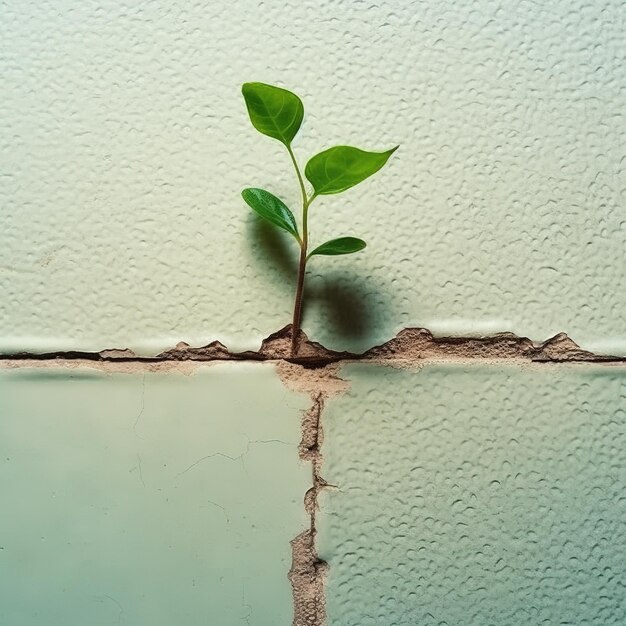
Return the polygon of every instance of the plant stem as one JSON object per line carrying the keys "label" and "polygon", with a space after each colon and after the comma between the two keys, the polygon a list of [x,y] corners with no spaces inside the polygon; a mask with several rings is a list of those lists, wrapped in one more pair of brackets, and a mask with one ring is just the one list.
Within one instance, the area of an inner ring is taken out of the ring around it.
{"label": "plant stem", "polygon": [[[303,204],[303,209],[313,200],[308,200],[307,195],[302,176],[292,149],[290,145],[287,145],[287,149],[290,156],[297,176],[301,191]],[[306,236],[306,229],[303,225],[303,231]]]}
{"label": "plant stem", "polygon": [[297,284],[292,325],[291,350],[291,356],[296,357],[299,345],[298,341],[299,337],[302,307],[305,274],[306,270],[306,249],[304,241],[301,245]]}
{"label": "plant stem", "polygon": [[315,193],[309,198],[307,195],[302,176],[294,154],[290,146],[286,146],[295,169],[302,195],[302,231],[300,245],[300,254],[297,283],[292,324],[291,349],[291,356],[296,357],[299,345],[299,338],[304,288],[304,281],[306,272],[308,240],[308,207],[315,197]]}

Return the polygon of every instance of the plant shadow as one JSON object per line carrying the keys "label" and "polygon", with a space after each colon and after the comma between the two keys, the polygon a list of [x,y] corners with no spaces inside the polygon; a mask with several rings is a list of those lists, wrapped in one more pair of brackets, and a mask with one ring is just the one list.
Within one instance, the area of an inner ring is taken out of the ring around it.
{"label": "plant shadow", "polygon": [[297,276],[297,257],[296,248],[290,240],[290,236],[278,230],[270,224],[260,219],[253,218],[247,223],[249,237],[252,244],[252,253],[257,264],[263,264],[276,274],[275,278],[285,285],[285,291],[289,292],[293,290]]}
{"label": "plant shadow", "polygon": [[385,315],[385,299],[370,281],[351,271],[336,271],[310,277],[305,296],[305,310],[314,308],[324,322],[328,334],[337,336],[351,341],[366,339],[371,336]]}
{"label": "plant shadow", "polygon": [[[364,277],[354,270],[324,270],[323,260],[315,270],[307,272],[303,305],[303,319],[305,332],[312,315],[320,321],[315,326],[324,328],[323,336],[340,338],[353,342],[368,339],[388,315],[390,297],[373,284],[371,276]],[[261,219],[253,219],[248,222],[248,235],[251,241],[255,263],[263,265],[274,274],[272,280],[279,283],[282,296],[277,292],[276,297],[293,298],[297,277],[298,252],[297,247],[288,235]]]}

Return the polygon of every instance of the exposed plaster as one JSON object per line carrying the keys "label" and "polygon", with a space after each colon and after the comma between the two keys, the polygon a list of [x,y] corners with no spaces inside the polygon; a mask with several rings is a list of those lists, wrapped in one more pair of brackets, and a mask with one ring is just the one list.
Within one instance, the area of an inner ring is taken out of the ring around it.
{"label": "exposed plaster", "polygon": [[145,368],[149,371],[176,369],[190,370],[184,364],[224,361],[277,361],[301,365],[307,368],[323,368],[333,363],[350,362],[366,362],[385,363],[408,367],[428,361],[455,360],[483,360],[494,361],[509,360],[544,363],[557,362],[582,362],[626,364],[626,357],[599,354],[583,350],[563,332],[543,342],[536,342],[509,332],[479,337],[434,337],[429,330],[422,328],[405,328],[393,338],[360,354],[330,350],[316,342],[310,341],[302,331],[298,356],[293,358],[290,354],[291,324],[264,339],[258,351],[232,352],[218,340],[201,347],[193,347],[183,342],[170,349],[153,356],[140,356],[127,349],[106,349],[99,352],[64,351],[37,354],[33,353],[0,354],[0,367],[43,366],[51,362],[64,365],[76,364],[108,369],[110,364],[116,365],[115,371],[136,371]]}
{"label": "exposed plaster", "polygon": [[75,357],[62,353],[57,355],[42,358],[43,355],[24,355],[7,357],[4,355],[0,356],[0,369],[36,368],[41,369],[54,369],[63,368],[71,370],[75,369],[88,368],[109,373],[120,373],[133,374],[151,372],[174,372],[191,375],[198,369],[198,363],[190,362],[164,361],[155,361],[138,358],[121,360]]}
{"label": "exposed plaster", "polygon": [[308,393],[312,403],[310,408],[302,413],[302,437],[299,447],[299,453],[301,460],[311,463],[312,485],[307,491],[304,498],[304,506],[310,520],[309,528],[299,534],[291,541],[292,551],[292,565],[288,576],[292,586],[294,605],[294,617],[292,626],[323,626],[326,622],[324,584],[328,565],[318,557],[316,546],[316,517],[318,509],[318,497],[321,491],[329,486],[321,474],[322,461],[321,447],[323,440],[322,415],[326,399],[348,389],[348,383],[337,376],[338,365],[330,365],[321,369],[308,369],[296,364],[281,362],[277,367],[278,374],[286,386],[295,391]]}

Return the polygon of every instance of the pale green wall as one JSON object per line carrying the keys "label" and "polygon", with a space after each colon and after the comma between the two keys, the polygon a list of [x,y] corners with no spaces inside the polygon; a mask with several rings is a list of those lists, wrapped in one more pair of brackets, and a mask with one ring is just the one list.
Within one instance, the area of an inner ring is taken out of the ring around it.
{"label": "pale green wall", "polygon": [[289,541],[308,526],[301,499],[309,484],[310,469],[298,462],[297,445],[301,436],[298,409],[307,407],[307,398],[285,390],[271,366],[238,364],[209,366],[190,376],[172,373],[103,375],[92,370],[0,370],[0,624],[8,626],[189,626],[213,624],[225,626],[289,624],[292,613],[291,589],[287,576],[291,561]]}
{"label": "pale green wall", "polygon": [[218,338],[235,347],[251,346],[290,321],[293,275],[259,243],[256,222],[238,194],[245,185],[267,186],[295,205],[299,193],[281,145],[257,134],[248,123],[239,88],[246,79],[278,83],[299,92],[306,105],[305,123],[294,147],[301,160],[334,143],[352,143],[372,150],[402,144],[386,171],[344,195],[319,200],[312,215],[314,241],[338,234],[361,234],[371,246],[355,258],[315,260],[305,330],[333,347],[363,348],[390,337],[404,325],[423,325],[440,332],[511,330],[540,340],[563,330],[587,348],[626,352],[624,275],[626,161],[624,13],[622,0],[558,0],[549,2],[400,0],[382,3],[295,1],[188,2],[160,0],[150,2],[10,0],[4,3],[0,22],[2,94],[0,112],[3,139],[0,161],[3,244],[0,248],[0,350],[127,347],[156,351],[181,339],[202,343]]}
{"label": "pale green wall", "polygon": [[327,597],[330,626],[528,625],[559,624],[608,626],[626,624],[626,455],[626,369],[576,366],[527,367],[515,366],[427,366],[420,370],[395,370],[368,365],[344,367],[344,375],[352,382],[349,393],[331,400],[325,413],[324,478],[338,489],[325,492],[320,518],[320,555],[330,563]]}
{"label": "pale green wall", "polygon": [[[335,348],[364,349],[408,325],[426,326],[437,333],[486,333],[509,330],[541,340],[563,330],[587,349],[625,354],[626,138],[626,27],[623,0],[529,2],[481,0],[235,2],[8,0],[0,5],[0,351],[129,348],[151,354],[183,341],[201,345],[217,338],[232,348],[251,348],[291,320],[294,251],[260,227],[238,194],[245,185],[268,187],[296,208],[298,189],[281,146],[251,129],[239,91],[242,81],[257,80],[284,85],[303,97],[307,114],[294,148],[301,161],[332,144],[347,143],[370,149],[402,145],[383,172],[343,195],[317,200],[311,214],[313,242],[344,234],[363,236],[370,246],[355,257],[314,260],[309,279],[304,327],[311,337]],[[402,372],[369,366],[343,369],[352,391],[328,404],[322,475],[340,490],[324,494],[319,522],[322,556],[329,559],[329,626],[585,623],[601,626],[626,623],[624,604],[624,375],[620,369],[441,367]],[[291,618],[288,542],[308,526],[303,502],[311,471],[297,459],[300,413],[310,401],[283,388],[273,368],[239,363],[200,370],[196,375],[142,373],[106,376],[87,370],[0,372],[0,622],[15,626],[220,624],[287,625]]]}

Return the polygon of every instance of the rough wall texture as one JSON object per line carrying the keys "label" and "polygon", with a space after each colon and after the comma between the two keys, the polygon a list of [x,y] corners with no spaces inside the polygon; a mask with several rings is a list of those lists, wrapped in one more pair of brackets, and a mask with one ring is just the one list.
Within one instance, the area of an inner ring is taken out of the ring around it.
{"label": "rough wall texture", "polygon": [[620,625],[626,623],[626,497],[626,370],[594,366],[427,366],[420,370],[395,370],[357,364],[342,371],[351,384],[348,394],[328,400],[324,418],[324,477],[339,490],[324,492],[320,526],[320,556],[330,564],[327,591],[328,623],[334,626],[496,625],[567,624]]}
{"label": "rough wall texture", "polygon": [[295,148],[301,160],[333,143],[351,143],[372,149],[402,144],[386,171],[346,194],[318,202],[312,217],[314,241],[346,232],[364,236],[370,244],[366,252],[346,260],[320,259],[313,263],[305,328],[310,336],[334,348],[361,349],[388,338],[403,325],[421,325],[438,332],[511,330],[540,340],[564,330],[585,348],[626,353],[623,317],[626,289],[622,258],[626,241],[623,103],[626,99],[625,14],[622,0],[530,2],[496,1],[298,2],[186,2],[159,0],[138,3],[11,0],[3,3],[0,24],[2,78],[0,163],[3,245],[0,249],[0,350],[129,347],[156,351],[181,339],[201,344],[217,337],[233,347],[250,347],[288,321],[293,287],[292,252],[260,227],[239,198],[240,188],[252,184],[269,187],[295,205],[299,192],[280,144],[255,134],[247,120],[238,86],[245,80],[277,82],[303,96],[307,115]]}
{"label": "rough wall texture", "polygon": [[[271,626],[290,620],[289,543],[267,544],[278,520],[287,520],[278,500],[303,521],[289,536],[293,549],[294,626],[318,625],[325,619],[324,576],[327,570],[329,626],[448,624],[624,623],[624,441],[623,370],[564,370],[544,363],[541,370],[484,369],[475,359],[548,360],[595,358],[583,350],[626,355],[625,194],[626,13],[621,0],[318,2],[241,2],[4,0],[0,22],[0,352],[100,351],[91,366],[132,376],[164,371],[161,400],[179,403],[153,432],[159,443],[153,466],[173,445],[180,459],[211,433],[202,412],[183,420],[187,439],[176,432],[178,411],[190,399],[167,382],[201,367],[188,359],[284,360],[288,338],[278,331],[290,320],[295,250],[253,218],[238,194],[245,185],[267,186],[295,208],[299,191],[281,146],[257,134],[249,124],[238,87],[248,79],[280,84],[302,95],[307,114],[294,148],[300,160],[336,143],[375,149],[402,146],[381,174],[341,196],[320,199],[312,209],[312,240],[353,233],[368,240],[367,251],[346,259],[314,259],[308,281],[304,327],[310,337],[335,350],[362,351],[413,325],[368,358],[410,368],[433,359],[473,360],[472,368],[393,372],[376,365],[346,370],[354,391],[331,401],[346,386],[334,377],[282,362],[279,371],[284,383],[311,396],[300,453],[312,467],[312,478],[284,499],[303,469],[291,439],[293,465],[279,473],[188,473],[164,515],[161,494],[145,495],[139,466],[123,474],[136,452],[125,437],[150,414],[130,398],[110,406],[125,384],[120,376],[107,397],[57,398],[24,422],[13,408],[45,397],[51,370],[85,367],[85,361],[0,361],[0,366],[46,368],[23,387],[14,376],[1,395],[0,476],[0,501],[16,504],[0,522],[0,567],[8,567],[0,616],[29,625],[54,610],[57,622],[155,622],[150,596],[166,607],[155,618],[179,623],[182,618]],[[197,499],[207,485],[265,520],[262,532],[241,518],[241,542],[264,563],[253,572],[262,590],[249,597],[250,562],[228,553],[229,522],[212,504],[185,527],[203,551],[219,541],[215,568],[188,543],[169,560],[162,555],[168,531],[154,525],[144,538],[146,510],[175,523],[181,514],[196,515]],[[96,580],[83,576],[85,545],[64,546],[63,539],[91,534],[112,484],[126,495],[117,512],[121,577],[91,545]],[[64,463],[74,448],[84,467],[97,458],[101,493],[79,492],[88,511],[80,528],[71,516],[72,494],[45,509],[45,479],[57,473],[81,482],[81,467]],[[253,403],[254,419],[293,418],[305,407],[258,375],[264,392]],[[227,401],[216,432],[242,441],[235,416],[250,399],[244,386],[216,385],[215,395]],[[309,344],[301,362],[309,368],[347,357]],[[51,566],[67,564],[80,584],[68,601]],[[513,331],[534,341],[508,335],[475,340],[432,339],[436,335]],[[222,589],[217,605],[207,608],[207,595],[184,586],[195,571],[209,590]],[[88,423],[122,445],[118,457],[106,457]],[[149,564],[152,589],[140,602],[131,594]],[[18,571],[43,581],[35,601]],[[321,528],[330,571],[318,557],[314,541]],[[30,531],[38,524],[58,538],[51,547]],[[24,500],[14,485],[30,481],[35,500]],[[154,488],[170,488],[168,472],[159,468]],[[9,443],[23,465],[1,461]],[[157,364],[116,348],[163,356]],[[81,411],[93,402],[99,410],[84,424]],[[320,428],[328,416],[326,444],[322,455]],[[34,451],[27,447],[48,431],[51,436]],[[316,500],[322,493],[327,512],[320,518]],[[7,546],[20,545],[22,561]],[[108,580],[116,593],[100,593]],[[272,496],[258,503],[267,486]]]}

